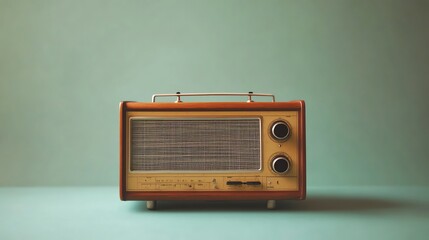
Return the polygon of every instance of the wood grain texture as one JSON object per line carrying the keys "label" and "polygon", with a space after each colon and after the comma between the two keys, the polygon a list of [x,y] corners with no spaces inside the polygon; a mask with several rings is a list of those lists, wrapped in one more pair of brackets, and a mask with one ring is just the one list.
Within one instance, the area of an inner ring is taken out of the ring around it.
{"label": "wood grain texture", "polygon": [[121,102],[119,106],[119,144],[120,142],[119,149],[119,160],[120,158],[119,165],[119,189],[120,199],[122,200],[126,200],[126,185],[125,187],[126,181],[126,177],[125,161],[126,157],[125,144],[126,135],[125,137],[126,131],[125,132],[126,124],[125,126],[126,118],[126,113],[127,109],[126,108],[127,102]]}
{"label": "wood grain texture", "polygon": [[261,110],[298,110],[303,107],[304,101],[298,100],[299,101],[281,102],[249,102],[251,103],[243,102],[191,102],[169,103],[155,103],[133,102],[126,102],[127,110],[132,111],[170,111],[175,110],[179,111],[183,110],[184,111],[193,110],[197,111],[204,110],[221,110],[225,111],[232,110],[232,111],[237,110],[260,111]]}
{"label": "wood grain texture", "polygon": [[300,192],[301,194],[300,199],[302,200],[306,198],[306,129],[305,106],[305,102],[300,100],[299,119],[299,151],[300,171]]}
{"label": "wood grain texture", "polygon": [[229,192],[212,192],[206,191],[208,192],[127,192],[127,200],[286,200],[290,199],[301,200],[306,197],[302,195],[302,191],[281,191],[275,192],[257,191],[247,192],[243,191]]}

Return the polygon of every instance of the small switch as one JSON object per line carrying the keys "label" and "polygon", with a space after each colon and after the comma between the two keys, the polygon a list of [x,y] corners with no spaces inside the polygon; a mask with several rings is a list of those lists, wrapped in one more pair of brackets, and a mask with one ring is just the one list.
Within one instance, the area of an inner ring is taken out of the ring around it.
{"label": "small switch", "polygon": [[261,185],[261,182],[259,181],[249,181],[245,183],[248,185],[257,186]]}
{"label": "small switch", "polygon": [[244,183],[240,181],[227,181],[227,183],[225,184],[230,185],[241,185]]}

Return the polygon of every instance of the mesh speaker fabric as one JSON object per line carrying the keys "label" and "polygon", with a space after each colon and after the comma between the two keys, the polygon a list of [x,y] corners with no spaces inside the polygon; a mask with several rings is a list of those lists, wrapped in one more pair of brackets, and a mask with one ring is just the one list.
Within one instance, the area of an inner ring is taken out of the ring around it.
{"label": "mesh speaker fabric", "polygon": [[132,171],[226,171],[249,170],[259,170],[261,167],[261,154],[260,119],[256,118],[246,118],[210,119],[206,118],[190,119],[162,119],[140,118],[138,119],[131,119],[131,144],[130,167]]}

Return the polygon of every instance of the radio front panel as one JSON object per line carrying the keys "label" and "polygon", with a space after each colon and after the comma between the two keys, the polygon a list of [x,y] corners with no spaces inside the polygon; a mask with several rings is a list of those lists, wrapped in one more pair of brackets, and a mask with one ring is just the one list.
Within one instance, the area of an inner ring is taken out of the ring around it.
{"label": "radio front panel", "polygon": [[125,178],[126,192],[221,192],[298,191],[300,186],[300,172],[299,125],[299,111],[143,111],[128,111],[125,115],[126,148],[125,153]]}

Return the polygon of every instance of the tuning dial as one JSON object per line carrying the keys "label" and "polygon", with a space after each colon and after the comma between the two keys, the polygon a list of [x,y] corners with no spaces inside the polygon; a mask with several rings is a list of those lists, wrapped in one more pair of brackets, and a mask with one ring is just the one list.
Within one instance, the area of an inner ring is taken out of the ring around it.
{"label": "tuning dial", "polygon": [[283,121],[275,121],[271,128],[271,134],[273,138],[280,141],[285,140],[287,139],[290,134],[290,129],[287,123]]}
{"label": "tuning dial", "polygon": [[281,174],[285,173],[289,170],[290,166],[290,162],[288,158],[284,156],[277,156],[277,157],[273,159],[272,164],[271,166],[274,172]]}

